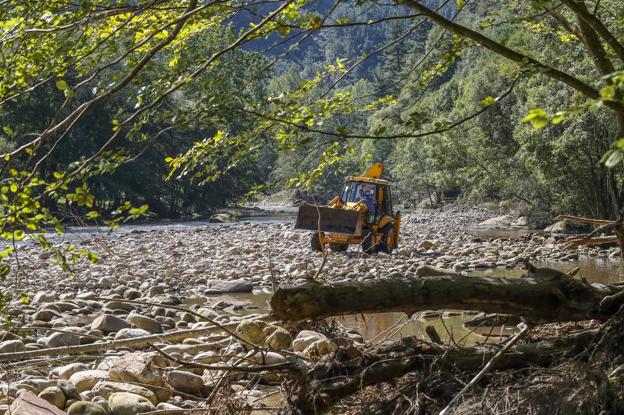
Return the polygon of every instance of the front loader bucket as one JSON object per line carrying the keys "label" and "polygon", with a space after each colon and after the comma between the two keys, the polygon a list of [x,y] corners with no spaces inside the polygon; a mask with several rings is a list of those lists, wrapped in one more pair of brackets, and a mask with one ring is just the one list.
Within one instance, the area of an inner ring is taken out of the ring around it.
{"label": "front loader bucket", "polygon": [[[362,230],[362,215],[356,211],[324,207],[318,207],[310,205],[303,205],[299,207],[295,228],[300,229],[333,233],[347,234],[357,236],[361,236]],[[320,223],[319,220],[319,212],[320,214]]]}

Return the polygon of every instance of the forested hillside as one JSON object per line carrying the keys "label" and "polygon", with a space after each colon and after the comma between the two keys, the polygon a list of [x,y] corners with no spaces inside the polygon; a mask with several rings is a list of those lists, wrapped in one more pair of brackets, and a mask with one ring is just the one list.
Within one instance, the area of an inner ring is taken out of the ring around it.
{"label": "forested hillside", "polygon": [[[618,138],[616,119],[601,103],[589,105],[579,92],[529,66],[523,67],[473,41],[442,29],[408,6],[378,2],[324,2],[300,3],[279,27],[270,28],[266,35],[252,37],[224,57],[222,63],[169,95],[135,121],[134,127],[123,128],[87,181],[99,213],[109,212],[126,200],[135,205],[148,204],[151,211],[162,217],[207,213],[217,207],[281,191],[286,188],[305,188],[320,197],[333,195],[343,175],[363,170],[372,160],[385,162],[388,175],[399,184],[401,200],[406,203],[436,205],[452,200],[501,203],[502,207],[521,206],[538,222],[555,213],[574,213],[613,218],[623,194],[620,163],[609,168],[600,161]],[[44,145],[40,150],[53,150],[37,165],[42,176],[49,179],[103,146],[128,108],[138,108],[179,77],[183,67],[192,67],[220,49],[271,9],[268,5],[251,3],[207,31],[194,25],[161,57],[150,62],[132,83],[116,92],[113,98],[90,107],[54,146]],[[421,3],[439,11],[441,16],[480,32],[511,49],[595,83],[602,76],[566,10],[549,2],[431,1]],[[5,57],[4,103],[0,109],[3,151],[17,150],[62,113],[58,111],[71,89],[73,99],[89,100],[117,79],[113,63],[100,72],[99,82],[81,79],[95,62],[91,56],[62,70],[62,81],[38,77]],[[617,33],[622,30],[622,2],[614,1],[595,5],[598,13]],[[227,148],[202,151],[198,146],[181,158],[188,148],[219,131],[232,139]],[[36,59],[50,59],[56,51],[48,39],[32,40],[42,48]],[[17,88],[36,88],[36,93],[10,95]],[[66,213],[84,215],[84,208]],[[3,30],[11,34],[9,18]],[[187,170],[180,176],[180,164],[186,164]],[[273,119],[272,127],[258,125]],[[611,161],[619,161],[619,151]]]}

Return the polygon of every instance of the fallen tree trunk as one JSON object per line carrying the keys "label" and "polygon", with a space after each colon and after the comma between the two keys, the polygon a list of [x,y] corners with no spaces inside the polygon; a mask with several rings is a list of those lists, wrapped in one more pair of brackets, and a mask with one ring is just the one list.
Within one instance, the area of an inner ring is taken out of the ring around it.
{"label": "fallen tree trunk", "polygon": [[271,300],[272,315],[278,319],[286,321],[294,321],[308,319],[319,319],[332,316],[376,312],[404,312],[408,314],[421,311],[439,309],[471,310],[523,316],[528,322],[534,323],[596,319],[604,320],[610,316],[600,308],[601,301],[622,291],[624,287],[615,285],[590,284],[553,269],[544,268],[540,269],[533,268],[522,278],[498,278],[479,276],[441,276],[396,278],[362,282],[342,283],[325,285],[310,283],[295,287],[281,288],[277,290]]}

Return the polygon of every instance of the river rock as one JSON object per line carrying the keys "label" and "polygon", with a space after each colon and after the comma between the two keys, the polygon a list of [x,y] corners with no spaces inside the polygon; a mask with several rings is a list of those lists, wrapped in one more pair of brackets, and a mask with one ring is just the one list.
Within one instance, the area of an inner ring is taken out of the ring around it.
{"label": "river rock", "polygon": [[81,393],[92,388],[96,384],[101,380],[110,380],[109,372],[100,370],[88,370],[75,373],[69,378],[69,381],[74,384],[78,393]]}
{"label": "river rock", "polygon": [[87,401],[78,401],[70,405],[67,411],[67,415],[108,415],[106,410],[103,407],[96,403]]}
{"label": "river rock", "polygon": [[161,323],[156,320],[149,317],[145,316],[135,313],[130,313],[126,319],[127,322],[139,328],[155,334],[162,333],[162,328]]}
{"label": "river rock", "polygon": [[131,327],[129,323],[118,317],[113,315],[105,314],[98,317],[92,322],[91,327],[92,330],[100,330],[105,333],[116,332],[122,329]]}
{"label": "river rock", "polygon": [[23,391],[16,400],[14,400],[10,406],[8,413],[12,415],[66,415],[66,413],[50,403],[28,391]]}
{"label": "river rock", "polygon": [[109,372],[111,380],[123,382],[135,382],[147,385],[156,386],[153,390],[157,397],[158,401],[167,401],[171,395],[171,391],[167,389],[167,385],[163,378],[163,373],[167,363],[163,357],[154,353],[145,353],[137,352],[135,353],[129,353],[118,359],[114,360],[111,364]]}
{"label": "river rock", "polygon": [[66,332],[57,332],[50,335],[47,339],[45,343],[46,347],[55,347],[74,346],[80,344],[80,336],[74,333]]}
{"label": "river rock", "polygon": [[55,368],[52,372],[53,375],[59,377],[59,378],[68,380],[73,374],[78,372],[83,371],[89,370],[88,366],[82,363],[73,363],[66,365]]}
{"label": "river rock", "polygon": [[167,374],[167,381],[171,386],[175,390],[191,394],[199,394],[204,386],[203,382],[202,377],[192,373],[185,371],[177,370],[173,370]]}
{"label": "river rock", "polygon": [[151,335],[151,333],[145,330],[138,328],[123,328],[117,332],[115,336],[115,340],[119,340],[144,337]]}
{"label": "river rock", "polygon": [[253,292],[253,285],[245,280],[234,280],[230,281],[218,280],[212,280],[207,282],[207,289],[203,292],[206,294],[234,293],[238,293]]}
{"label": "river rock", "polygon": [[149,400],[142,396],[126,392],[117,392],[110,395],[108,402],[112,415],[135,415],[155,410],[155,407]]}
{"label": "river rock", "polygon": [[298,352],[302,352],[310,345],[315,342],[319,340],[327,340],[327,337],[317,332],[310,330],[301,330],[293,341],[292,343],[294,351]]}
{"label": "river rock", "polygon": [[292,337],[290,333],[286,330],[278,326],[264,341],[267,346],[275,350],[282,350],[286,349],[290,347],[292,342]]}
{"label": "river rock", "polygon": [[1,342],[0,343],[0,353],[12,353],[24,351],[26,350],[25,346],[22,340],[9,340]]}
{"label": "river rock", "polygon": [[255,345],[261,345],[265,338],[265,334],[263,330],[267,327],[267,323],[261,321],[249,319],[245,319],[239,323],[235,330],[238,335],[243,339],[248,342]]}
{"label": "river rock", "polygon": [[127,392],[142,396],[149,400],[152,404],[156,405],[158,402],[156,395],[150,390],[139,385],[118,382],[100,381],[93,387],[92,391],[94,395],[104,397],[102,398],[108,399],[113,393],[120,392]]}
{"label": "river rock", "polygon": [[55,386],[51,386],[46,388],[38,394],[38,397],[43,399],[56,407],[60,409],[64,409],[65,407],[66,398],[65,395],[61,389]]}

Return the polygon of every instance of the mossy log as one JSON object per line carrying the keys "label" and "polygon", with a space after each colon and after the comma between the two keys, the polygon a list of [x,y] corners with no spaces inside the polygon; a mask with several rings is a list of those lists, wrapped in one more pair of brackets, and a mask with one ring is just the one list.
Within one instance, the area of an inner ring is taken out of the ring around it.
{"label": "mossy log", "polygon": [[332,316],[352,314],[382,312],[403,312],[410,314],[420,311],[442,309],[469,310],[522,316],[529,322],[534,323],[596,319],[602,320],[610,316],[599,307],[605,297],[613,296],[624,289],[622,285],[591,284],[559,271],[547,268],[533,269],[520,278],[500,278],[480,276],[461,276],[457,275],[439,276],[390,278],[371,281],[330,284],[307,283],[300,286],[281,288],[277,290],[271,300],[272,313],[275,318],[286,321],[295,321],[307,319],[320,319]]}

